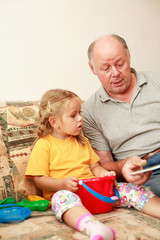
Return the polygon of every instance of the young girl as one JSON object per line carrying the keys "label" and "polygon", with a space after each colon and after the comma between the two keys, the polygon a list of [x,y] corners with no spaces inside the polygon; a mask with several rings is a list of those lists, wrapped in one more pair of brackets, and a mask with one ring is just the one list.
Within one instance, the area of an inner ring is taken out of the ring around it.
{"label": "young girl", "polygon": [[[78,186],[77,180],[96,177],[103,177],[107,175],[115,175],[115,172],[109,172],[98,164],[99,158],[91,147],[88,140],[81,134],[82,124],[82,118],[80,112],[82,103],[79,97],[75,94],[69,91],[58,89],[46,91],[41,100],[39,113],[40,117],[40,122],[38,130],[38,137],[32,151],[25,175],[33,179],[37,187],[43,191],[43,195],[46,199],[51,200],[51,204],[53,212],[60,221],[64,220],[68,225],[89,236],[91,240],[108,240],[115,239],[115,234],[114,230],[101,223],[83,206],[81,201],[77,194]],[[120,199],[115,205],[119,207],[122,206],[133,207],[144,212],[145,213],[153,216],[160,217],[160,199],[154,195],[152,191],[148,188],[126,183],[119,183],[118,189],[120,194]]]}

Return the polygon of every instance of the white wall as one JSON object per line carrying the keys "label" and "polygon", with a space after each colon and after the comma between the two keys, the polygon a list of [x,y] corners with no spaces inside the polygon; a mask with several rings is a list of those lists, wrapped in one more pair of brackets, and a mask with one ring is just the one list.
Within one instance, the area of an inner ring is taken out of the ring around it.
{"label": "white wall", "polygon": [[35,100],[40,99],[41,95],[47,90],[51,88],[65,88],[74,91],[85,99],[100,86],[98,79],[91,72],[88,66],[87,51],[89,44],[96,38],[109,33],[115,33],[120,35],[125,38],[130,49],[132,60],[132,66],[137,68],[137,70],[149,70],[151,71],[160,70],[160,63],[159,59],[160,55],[160,0],[57,0],[0,0],[0,100]]}

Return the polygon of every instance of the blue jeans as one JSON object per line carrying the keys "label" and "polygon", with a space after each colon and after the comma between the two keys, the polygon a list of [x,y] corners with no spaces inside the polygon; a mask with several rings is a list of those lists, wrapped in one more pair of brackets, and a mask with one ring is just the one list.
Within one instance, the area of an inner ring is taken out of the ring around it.
{"label": "blue jeans", "polygon": [[[150,178],[144,185],[146,186],[150,186],[155,194],[160,197],[160,167],[159,169],[152,171],[152,174]],[[150,167],[155,165],[160,164],[160,152],[156,154],[151,157],[147,160],[147,164],[143,167],[145,168]]]}

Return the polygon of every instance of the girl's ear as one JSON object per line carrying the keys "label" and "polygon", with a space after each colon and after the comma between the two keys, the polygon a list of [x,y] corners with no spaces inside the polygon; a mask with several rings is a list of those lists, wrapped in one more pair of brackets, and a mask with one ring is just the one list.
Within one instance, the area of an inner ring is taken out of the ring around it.
{"label": "girl's ear", "polygon": [[49,119],[49,122],[52,127],[54,127],[55,123],[55,120],[53,116],[52,115]]}

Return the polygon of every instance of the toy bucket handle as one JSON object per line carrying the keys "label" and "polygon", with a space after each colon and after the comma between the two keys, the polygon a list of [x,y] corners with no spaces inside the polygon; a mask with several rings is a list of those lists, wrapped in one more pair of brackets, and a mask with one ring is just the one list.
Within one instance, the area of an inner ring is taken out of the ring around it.
{"label": "toy bucket handle", "polygon": [[120,197],[120,195],[117,189],[116,190],[114,186],[114,190],[115,196],[109,197],[103,195],[98,193],[86,185],[83,180],[79,180],[79,185],[81,185],[89,192],[97,198],[105,202],[109,203],[113,203],[117,201]]}

